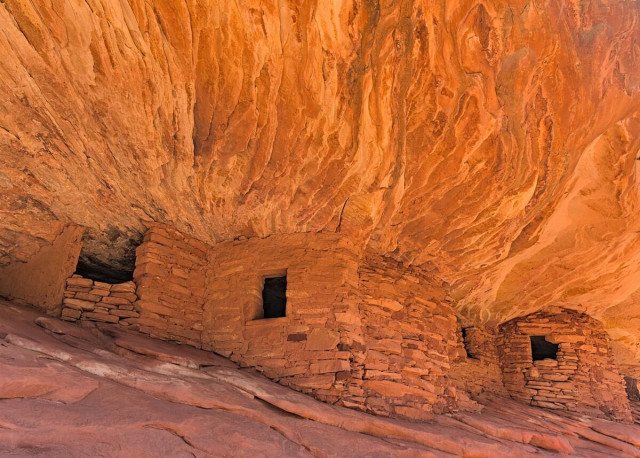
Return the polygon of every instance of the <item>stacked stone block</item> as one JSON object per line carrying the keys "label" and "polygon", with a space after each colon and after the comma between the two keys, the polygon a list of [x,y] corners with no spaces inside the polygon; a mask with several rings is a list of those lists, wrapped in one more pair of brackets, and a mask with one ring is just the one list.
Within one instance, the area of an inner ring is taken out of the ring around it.
{"label": "stacked stone block", "polygon": [[[382,415],[424,419],[435,413],[478,408],[471,398],[485,392],[504,394],[506,390],[514,397],[534,405],[600,414],[609,418],[628,420],[631,416],[622,381],[615,368],[606,335],[599,323],[582,314],[555,308],[504,324],[498,334],[478,327],[466,328],[468,356],[457,319],[439,279],[390,259],[361,252],[349,239],[337,233],[302,233],[228,241],[209,246],[162,224],[152,224],[138,250],[133,283],[110,285],[75,276],[68,281],[62,318],[71,321],[83,319],[118,323],[160,339],[178,342],[217,352],[245,366],[253,367],[278,382],[323,400]],[[265,278],[287,275],[287,316],[263,319],[262,292]],[[543,335],[560,346],[557,361],[532,361],[529,335]]]}
{"label": "stacked stone block", "polygon": [[449,375],[458,390],[468,394],[474,399],[484,393],[488,393],[506,396],[507,392],[504,386],[497,345],[498,337],[494,330],[473,326],[465,326],[465,339],[463,339],[462,326],[459,322],[455,345],[451,347],[454,352],[450,355],[451,361],[451,368]]}
{"label": "stacked stone block", "polygon": [[201,347],[201,335],[203,327],[202,311],[204,298],[208,246],[200,241],[184,235],[169,226],[154,223],[146,233],[141,244],[136,251],[136,267],[134,273],[134,280],[137,285],[138,300],[134,304],[135,310],[140,314],[139,318],[133,319],[129,321],[133,328],[152,337],[188,344],[197,347]]}
{"label": "stacked stone block", "polygon": [[[339,234],[314,234],[273,235],[265,239],[236,240],[217,244],[211,249],[204,314],[203,348],[218,352],[245,366],[251,366],[283,384],[312,395],[319,399],[378,414],[427,419],[432,413],[477,407],[464,393],[458,393],[448,377],[450,346],[455,344],[456,320],[453,310],[443,302],[441,283],[393,260],[372,256],[363,257],[351,243]],[[286,273],[287,279],[287,317],[261,320],[261,291],[264,278]]]}
{"label": "stacked stone block", "polygon": [[355,387],[360,396],[347,396],[344,403],[380,415],[389,415],[419,419],[428,418],[432,412],[439,413],[456,410],[463,404],[465,408],[476,408],[475,404],[462,393],[458,393],[449,380],[451,346],[455,343],[456,319],[454,312],[444,301],[443,289],[437,286],[440,282],[392,259],[372,256],[362,260],[359,270],[359,283],[353,299],[358,302],[361,321],[364,353],[362,361],[354,360],[349,388],[353,394]]}
{"label": "stacked stone block", "polygon": [[[599,322],[582,313],[557,307],[553,307],[524,317],[515,319],[500,326],[501,342],[499,346],[504,383],[512,397],[539,407],[575,411],[617,420],[631,421],[631,413],[623,379],[617,371],[607,335]],[[530,336],[545,336],[546,340],[559,346],[556,359],[532,360]]]}
{"label": "stacked stone block", "polygon": [[61,316],[63,320],[70,321],[86,320],[118,324],[129,326],[131,320],[136,318],[140,315],[134,309],[133,303],[137,300],[136,287],[132,281],[119,284],[110,284],[92,280],[76,274],[67,280],[65,289]]}
{"label": "stacked stone block", "polygon": [[[207,291],[204,312],[203,348],[218,352],[245,366],[251,366],[283,384],[312,395],[327,402],[337,402],[343,395],[350,373],[352,353],[344,348],[340,320],[346,319],[346,312],[352,305],[344,302],[357,283],[358,252],[348,241],[336,234],[291,234],[273,236],[263,239],[236,240],[217,244],[210,251]],[[261,294],[265,277],[287,276],[287,310],[286,317],[263,319],[262,300]]]}

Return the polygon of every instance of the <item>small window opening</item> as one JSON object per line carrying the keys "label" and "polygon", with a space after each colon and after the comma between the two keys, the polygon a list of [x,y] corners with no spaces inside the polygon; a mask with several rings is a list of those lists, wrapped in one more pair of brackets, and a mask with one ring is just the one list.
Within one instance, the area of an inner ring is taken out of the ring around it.
{"label": "small window opening", "polygon": [[559,344],[555,344],[548,341],[546,339],[544,336],[530,336],[532,355],[533,361],[548,359],[557,359],[557,355]]}
{"label": "small window opening", "polygon": [[471,350],[469,341],[469,337],[467,333],[467,329],[469,328],[461,328],[461,329],[463,344],[468,358],[475,359],[477,359],[477,357]]}
{"label": "small window opening", "polygon": [[286,275],[281,277],[267,278],[264,279],[264,285],[262,293],[264,315],[264,319],[282,317],[286,316],[286,295],[287,279]]}

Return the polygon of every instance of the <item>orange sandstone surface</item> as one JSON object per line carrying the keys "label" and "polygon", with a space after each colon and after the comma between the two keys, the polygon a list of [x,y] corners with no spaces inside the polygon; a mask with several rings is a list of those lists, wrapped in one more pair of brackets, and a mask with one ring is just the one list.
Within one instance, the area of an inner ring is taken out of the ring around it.
{"label": "orange sandstone surface", "polygon": [[640,456],[640,426],[595,419],[567,413],[544,411],[505,398],[488,396],[483,399],[483,412],[436,416],[431,422],[413,422],[382,418],[326,404],[283,387],[211,353],[149,339],[108,324],[76,326],[0,301],[0,396],[0,453],[15,456],[326,456],[390,456],[413,457],[470,456],[481,457],[574,454],[582,456]]}
{"label": "orange sandstone surface", "polygon": [[473,320],[495,324],[550,304],[578,306],[605,323],[621,363],[638,377],[640,354],[640,214],[638,201],[640,58],[640,11],[633,2],[521,1],[285,1],[131,0],[120,2],[100,0],[58,2],[5,0],[0,7],[0,265],[26,261],[54,240],[68,223],[85,226],[83,262],[90,266],[132,267],[132,245],[142,236],[144,219],[166,222],[206,242],[245,236],[340,230],[377,252],[439,273],[448,282],[458,310]]}
{"label": "orange sandstone surface", "polygon": [[[225,0],[0,0],[0,296],[9,299],[0,310],[0,453],[64,455],[70,451],[93,454],[339,455],[356,448],[366,455],[429,455],[518,456],[537,452],[638,456],[638,395],[640,359],[640,10],[635,2],[603,1],[251,0],[236,2]],[[286,316],[265,321],[261,293],[265,277],[287,275]],[[542,338],[553,356],[536,358],[533,344]],[[47,319],[16,307],[34,304]]]}

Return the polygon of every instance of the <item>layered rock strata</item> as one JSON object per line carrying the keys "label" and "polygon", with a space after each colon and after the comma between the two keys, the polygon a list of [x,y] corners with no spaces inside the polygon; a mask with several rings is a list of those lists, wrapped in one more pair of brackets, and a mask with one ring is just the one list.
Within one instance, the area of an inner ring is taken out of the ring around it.
{"label": "layered rock strata", "polygon": [[553,304],[584,307],[587,313],[603,322],[625,371],[640,378],[640,201],[639,197],[640,101],[640,14],[635,1],[513,1],[355,0],[351,1],[111,0],[28,1],[4,0],[0,10],[0,265],[19,266],[50,246],[69,223],[86,227],[81,263],[86,274],[130,272],[146,219],[165,222],[206,243],[300,232],[340,231],[379,256],[389,256],[438,275],[448,282],[456,309],[472,323],[493,325]]}
{"label": "layered rock strata", "polygon": [[122,327],[98,322],[84,322],[82,327],[42,316],[24,307],[18,308],[0,299],[0,455],[27,456],[40,452],[48,456],[103,455],[149,456],[224,455],[243,457],[268,456],[343,456],[350,451],[367,456],[430,457],[453,456],[500,457],[545,456],[550,454],[619,457],[640,456],[640,425],[626,425],[558,411],[545,411],[499,397],[482,398],[483,412],[438,416],[427,422],[413,422],[378,417],[323,403],[279,385],[211,353],[143,337]]}

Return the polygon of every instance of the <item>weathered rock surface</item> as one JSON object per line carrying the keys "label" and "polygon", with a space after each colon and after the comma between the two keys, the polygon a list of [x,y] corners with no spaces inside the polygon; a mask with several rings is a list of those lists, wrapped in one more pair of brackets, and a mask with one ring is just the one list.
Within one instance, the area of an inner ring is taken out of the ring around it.
{"label": "weathered rock surface", "polygon": [[377,417],[325,404],[276,384],[213,354],[150,339],[104,324],[81,327],[50,318],[40,317],[33,311],[1,302],[0,310],[0,453],[15,456],[68,456],[72,455],[169,456],[474,456],[480,457],[542,455],[554,452],[584,456],[640,456],[640,424],[628,425],[566,414],[558,414],[522,405],[504,398],[486,398],[483,412],[438,416],[431,422],[414,423]]}
{"label": "weathered rock surface", "polygon": [[371,250],[438,271],[448,283],[462,313],[484,322],[499,322],[552,303],[584,308],[607,326],[626,371],[640,376],[640,255],[638,185],[640,114],[640,12],[634,2],[520,1],[325,1],[321,2],[176,0],[81,1],[4,0],[0,7],[0,265],[28,260],[72,222],[87,227],[81,265],[113,272],[132,269],[132,246],[139,240],[145,219],[168,222],[207,242],[241,236],[338,229],[366,242]]}

